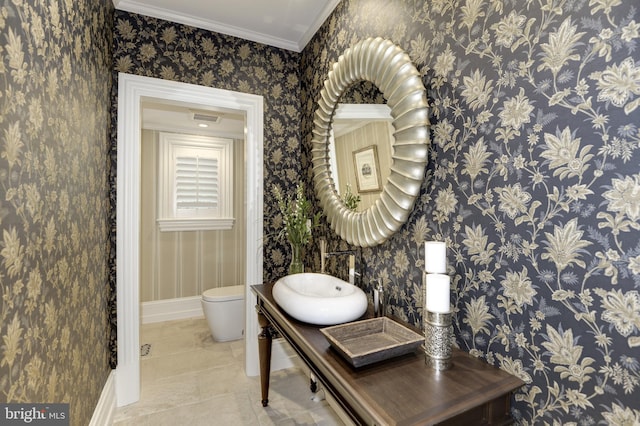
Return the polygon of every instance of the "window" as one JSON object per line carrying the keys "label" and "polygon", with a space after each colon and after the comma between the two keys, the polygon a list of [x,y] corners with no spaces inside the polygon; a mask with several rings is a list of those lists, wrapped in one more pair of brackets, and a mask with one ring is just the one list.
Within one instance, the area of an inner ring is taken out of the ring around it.
{"label": "window", "polygon": [[188,152],[181,156],[176,157],[176,184],[175,188],[176,194],[176,216],[189,216],[193,215],[198,216],[203,213],[208,212],[215,212],[219,205],[219,171],[218,158],[210,158],[206,156],[207,152],[201,153],[193,152],[190,156]]}
{"label": "window", "polygon": [[211,137],[170,133],[160,133],[158,176],[158,223],[161,231],[218,230],[232,228],[234,223],[232,190],[233,186],[233,140]]}

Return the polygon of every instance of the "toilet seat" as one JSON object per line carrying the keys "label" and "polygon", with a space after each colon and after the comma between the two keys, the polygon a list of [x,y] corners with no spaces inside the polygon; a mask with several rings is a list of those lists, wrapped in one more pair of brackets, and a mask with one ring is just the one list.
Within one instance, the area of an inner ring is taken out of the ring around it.
{"label": "toilet seat", "polygon": [[237,285],[235,286],[230,286],[215,288],[207,290],[202,293],[202,297],[204,301],[214,302],[218,302],[236,300],[244,298],[244,285]]}

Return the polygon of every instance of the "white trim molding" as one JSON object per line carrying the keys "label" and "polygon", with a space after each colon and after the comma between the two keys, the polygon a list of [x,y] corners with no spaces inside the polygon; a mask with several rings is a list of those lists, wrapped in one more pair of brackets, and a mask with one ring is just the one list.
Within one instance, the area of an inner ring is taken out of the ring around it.
{"label": "white trim molding", "polygon": [[[158,192],[158,202],[157,223],[161,232],[176,231],[226,230],[232,228],[235,222],[233,209],[234,203],[233,189],[234,185],[233,178],[233,139],[169,132],[159,132],[159,155],[157,172]],[[190,173],[185,190],[190,202],[201,202],[195,194],[204,189],[206,204],[191,205],[185,209],[180,208],[181,193],[179,183],[180,170]],[[210,166],[208,173],[198,176],[202,169],[197,164],[208,161]],[[197,180],[200,176],[208,176],[199,185]],[[185,166],[182,170],[181,163]],[[181,156],[183,161],[179,161]]]}
{"label": "white trim molding", "polygon": [[213,108],[225,108],[239,111],[245,115],[245,169],[246,258],[256,261],[247,261],[245,270],[246,332],[251,338],[245,340],[245,370],[247,375],[258,376],[257,319],[254,309],[255,301],[249,286],[262,283],[263,273],[263,96],[254,95],[141,76],[120,73],[118,79],[117,170],[117,228],[116,232],[117,268],[117,342],[118,346],[116,376],[117,406],[123,406],[136,402],[140,396],[140,296],[139,292],[140,254],[141,136],[141,101],[150,99]]}
{"label": "white trim molding", "polygon": [[192,318],[203,317],[203,311],[201,301],[201,296],[187,297],[144,302],[141,305],[141,323],[146,324]]}
{"label": "white trim molding", "polygon": [[296,40],[290,40],[263,32],[254,31],[249,28],[235,25],[230,25],[224,22],[205,18],[178,11],[151,5],[147,2],[132,0],[113,0],[116,9],[149,16],[232,36],[296,52],[301,52],[335,8],[341,0],[328,0],[323,8],[314,20]]}
{"label": "white trim molding", "polygon": [[112,370],[109,375],[106,381],[99,399],[89,424],[89,426],[104,426],[112,424],[116,409],[116,401],[115,370]]}

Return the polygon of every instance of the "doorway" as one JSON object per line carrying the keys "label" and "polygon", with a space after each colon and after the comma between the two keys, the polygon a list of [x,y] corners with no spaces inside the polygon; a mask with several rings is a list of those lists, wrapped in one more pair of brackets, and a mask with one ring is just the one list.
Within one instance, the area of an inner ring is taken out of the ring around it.
{"label": "doorway", "polygon": [[258,375],[258,352],[256,339],[247,339],[246,336],[255,336],[258,332],[257,318],[254,314],[250,285],[262,283],[263,271],[262,259],[263,209],[263,98],[260,96],[153,78],[120,73],[118,82],[117,195],[117,243],[117,320],[118,364],[116,370],[116,386],[117,406],[123,406],[136,402],[140,395],[140,341],[139,336],[140,314],[140,273],[141,125],[141,103],[146,100],[183,103],[198,105],[204,108],[224,108],[239,111],[245,115],[245,217],[247,226],[246,235],[246,259],[256,259],[256,262],[247,262],[245,274],[245,373],[250,376]]}

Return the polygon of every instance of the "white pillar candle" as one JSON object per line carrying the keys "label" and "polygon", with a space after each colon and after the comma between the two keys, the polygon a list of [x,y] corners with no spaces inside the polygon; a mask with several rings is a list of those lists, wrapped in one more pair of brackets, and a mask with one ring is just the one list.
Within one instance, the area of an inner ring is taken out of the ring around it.
{"label": "white pillar candle", "polygon": [[446,273],[446,242],[428,241],[425,244],[425,269],[427,273]]}
{"label": "white pillar candle", "polygon": [[450,312],[450,278],[448,275],[440,274],[426,274],[426,310],[435,313],[446,313]]}

